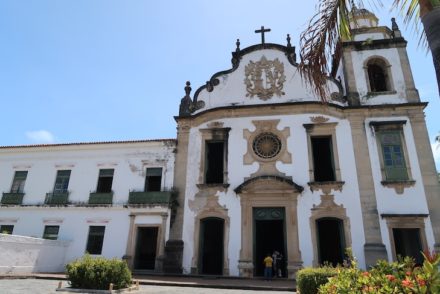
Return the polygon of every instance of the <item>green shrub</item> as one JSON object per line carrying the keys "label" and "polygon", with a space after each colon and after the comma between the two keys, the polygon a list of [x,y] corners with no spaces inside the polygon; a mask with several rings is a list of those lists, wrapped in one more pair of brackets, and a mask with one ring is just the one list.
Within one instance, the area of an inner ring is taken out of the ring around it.
{"label": "green shrub", "polygon": [[70,282],[70,284],[73,288],[94,289],[98,289],[105,290],[109,288],[110,283],[113,283],[115,289],[127,288],[131,283],[131,273],[125,261],[114,259],[107,259],[100,257],[94,258],[89,255],[85,255],[85,256],[66,265],[67,278]]}
{"label": "green shrub", "polygon": [[318,293],[318,288],[322,285],[326,284],[330,280],[328,279],[336,274],[336,269],[332,267],[323,266],[325,267],[313,268],[306,268],[299,270],[296,277],[297,281],[297,285],[298,291],[302,294],[314,294]]}
{"label": "green shrub", "polygon": [[413,259],[406,257],[396,262],[389,263],[385,261],[379,261],[374,268],[369,271],[363,271],[357,268],[357,264],[354,260],[349,268],[337,268],[337,275],[329,279],[328,283],[320,287],[319,294],[364,293],[375,293],[424,294],[428,294],[440,293],[440,275],[439,271],[440,257],[434,253],[424,252],[424,262],[422,267],[416,266]]}

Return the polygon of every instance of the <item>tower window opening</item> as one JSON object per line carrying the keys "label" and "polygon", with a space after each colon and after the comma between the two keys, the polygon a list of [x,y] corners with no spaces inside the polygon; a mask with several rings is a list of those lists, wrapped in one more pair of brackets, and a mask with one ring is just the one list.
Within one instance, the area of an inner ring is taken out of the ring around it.
{"label": "tower window opening", "polygon": [[389,79],[385,62],[383,60],[375,59],[368,63],[367,68],[369,82],[370,88],[370,92],[380,92],[391,91],[391,87]]}

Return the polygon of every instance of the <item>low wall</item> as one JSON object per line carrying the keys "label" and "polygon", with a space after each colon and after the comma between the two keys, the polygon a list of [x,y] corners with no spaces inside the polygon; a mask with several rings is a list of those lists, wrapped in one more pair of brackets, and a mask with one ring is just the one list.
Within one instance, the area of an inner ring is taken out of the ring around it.
{"label": "low wall", "polygon": [[64,272],[65,254],[70,242],[69,241],[53,240],[14,235],[0,234],[0,274],[13,273],[59,272]]}

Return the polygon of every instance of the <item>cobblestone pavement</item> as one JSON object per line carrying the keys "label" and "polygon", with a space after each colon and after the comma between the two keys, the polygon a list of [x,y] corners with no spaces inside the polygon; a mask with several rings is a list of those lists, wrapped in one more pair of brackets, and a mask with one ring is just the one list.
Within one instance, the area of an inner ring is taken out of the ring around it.
{"label": "cobblestone pavement", "polygon": [[[59,282],[55,280],[33,279],[0,279],[0,294],[53,294],[70,293],[68,292],[59,292],[55,291]],[[270,291],[266,290],[262,291],[248,290],[235,290],[223,289],[201,288],[189,287],[167,286],[159,286],[141,285],[139,291],[132,292],[130,293],[137,294],[155,293],[162,294],[174,293],[185,294],[219,294],[223,293],[228,294],[240,294],[261,293],[274,294],[287,293],[283,291]],[[62,285],[66,286],[65,280]]]}

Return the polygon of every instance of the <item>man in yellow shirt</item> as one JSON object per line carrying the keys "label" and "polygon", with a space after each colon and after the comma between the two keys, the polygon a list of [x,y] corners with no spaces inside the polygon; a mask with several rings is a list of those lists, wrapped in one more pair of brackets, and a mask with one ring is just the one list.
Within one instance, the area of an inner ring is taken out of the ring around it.
{"label": "man in yellow shirt", "polygon": [[264,272],[264,276],[265,280],[269,280],[268,281],[272,280],[272,270],[273,260],[270,254],[271,253],[268,253],[263,261],[264,265],[265,265]]}

